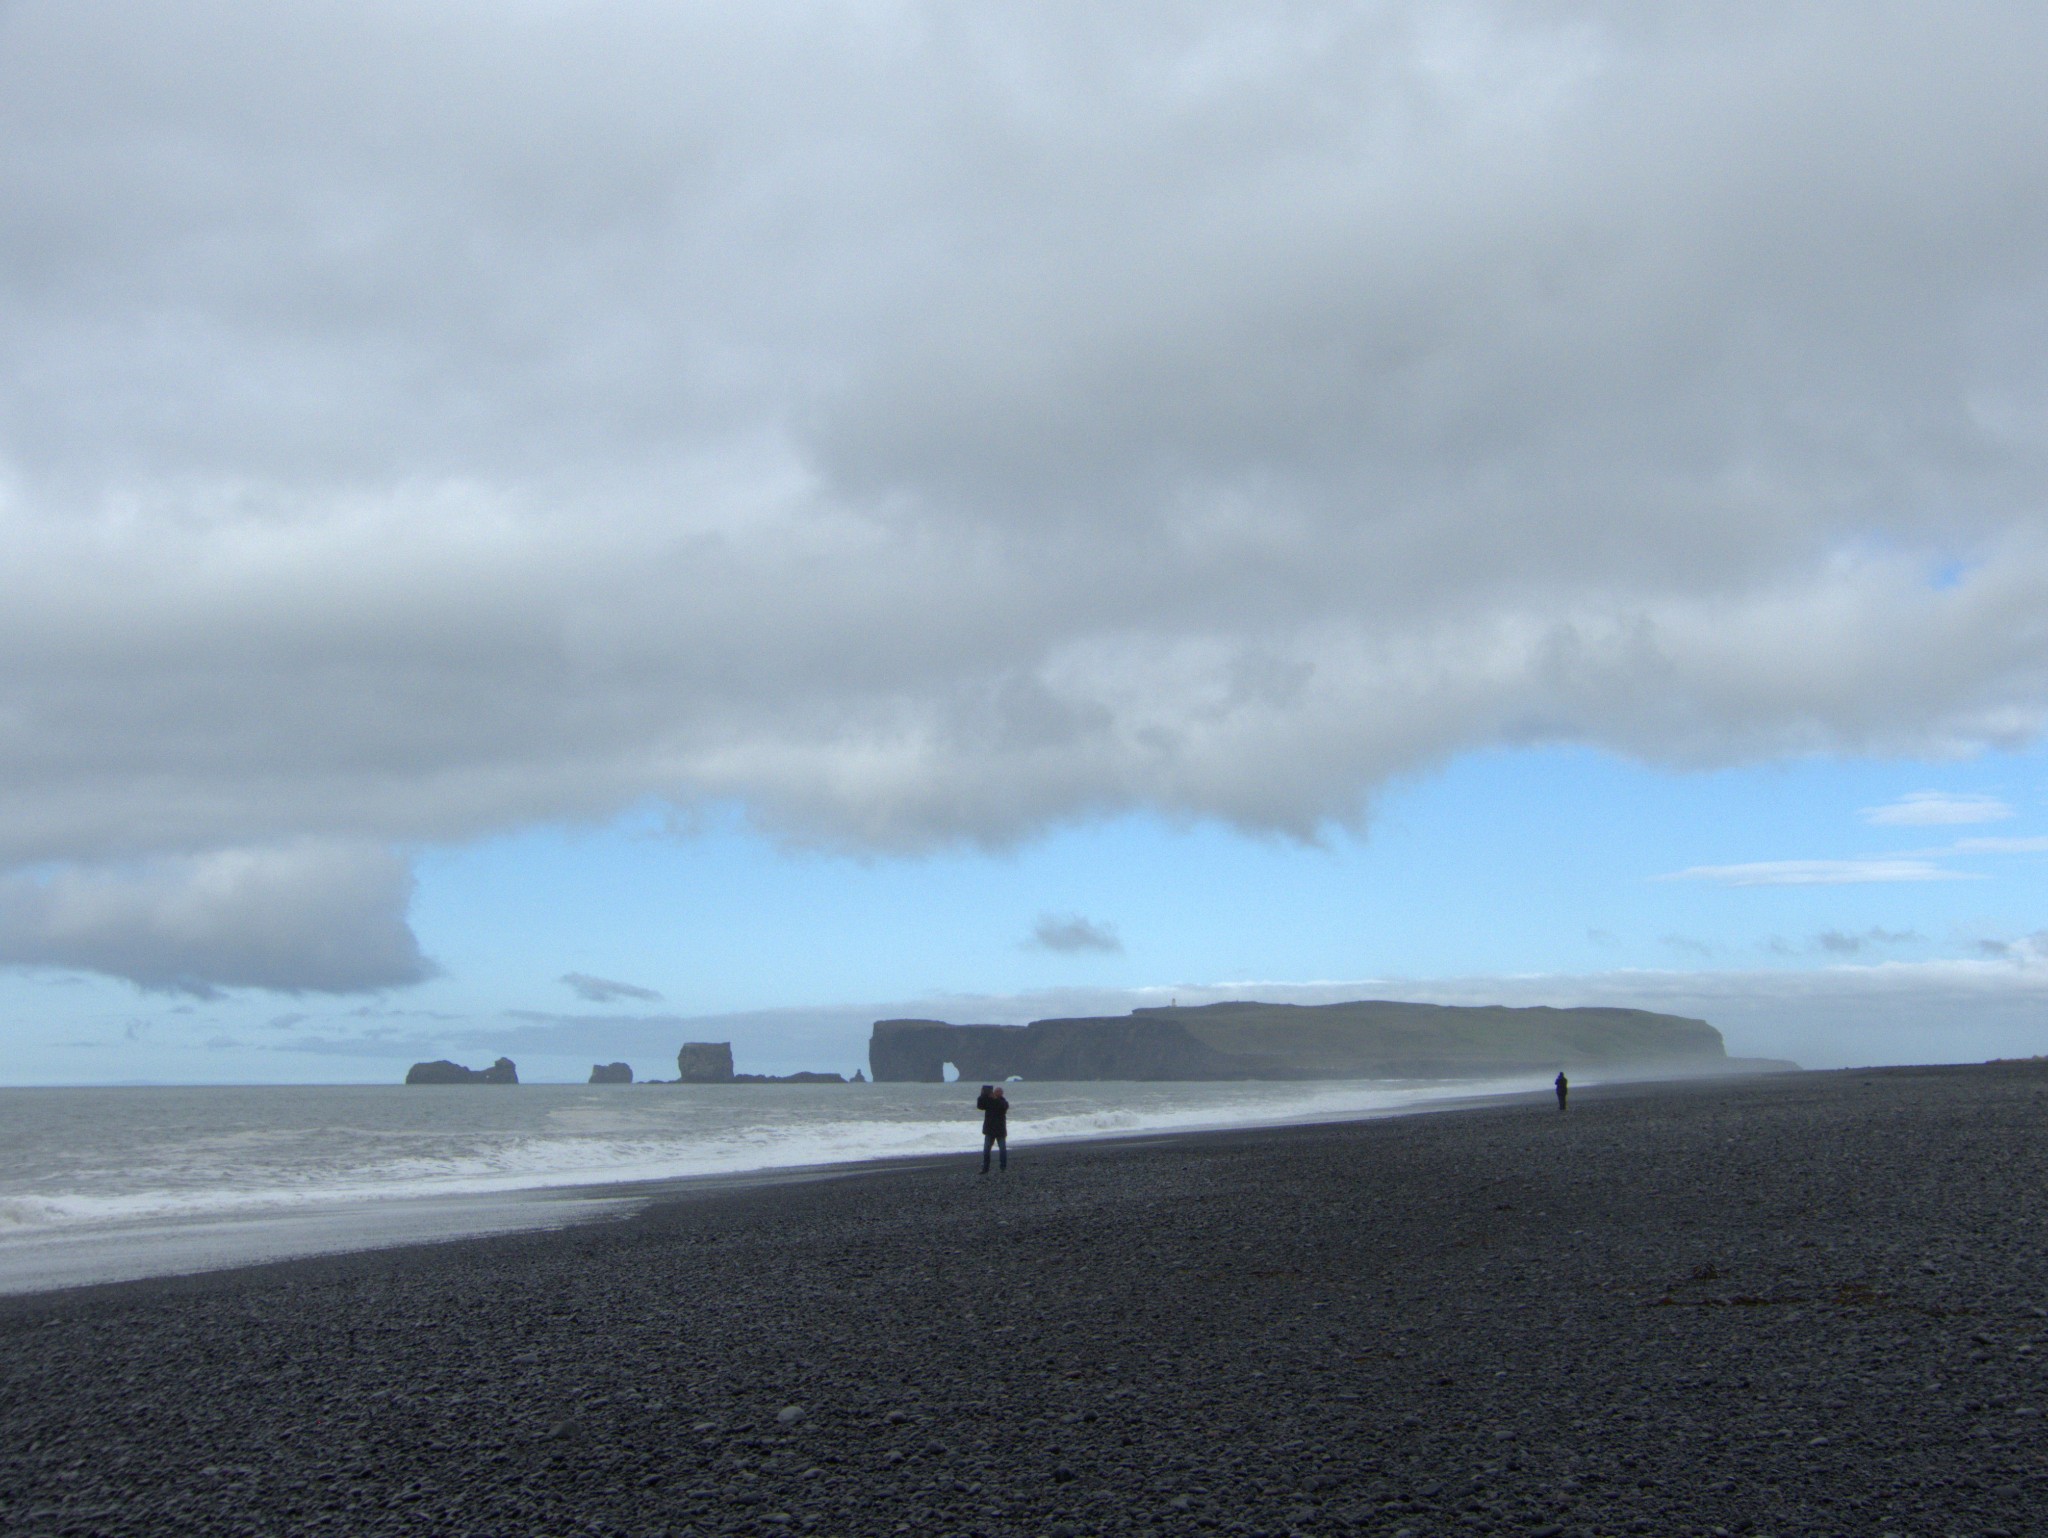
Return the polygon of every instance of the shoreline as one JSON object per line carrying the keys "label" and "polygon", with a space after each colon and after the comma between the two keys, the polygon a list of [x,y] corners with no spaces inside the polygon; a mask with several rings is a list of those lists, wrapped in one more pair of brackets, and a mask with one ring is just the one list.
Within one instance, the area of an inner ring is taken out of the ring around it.
{"label": "shoreline", "polygon": [[[400,1233],[382,1242],[342,1245],[181,1269],[81,1280],[43,1288],[0,1288],[0,1321],[19,1311],[96,1295],[149,1297],[156,1288],[257,1285],[297,1269],[358,1265],[374,1270],[384,1257],[400,1265],[471,1246],[562,1239],[665,1218],[708,1203],[770,1201],[779,1193],[820,1186],[887,1182],[923,1175],[949,1182],[970,1177],[979,1164],[979,1136],[964,1133],[960,1149],[738,1171],[530,1188],[485,1194],[490,1205],[537,1214],[556,1207],[564,1214],[552,1222],[517,1217],[473,1232],[419,1233],[402,1221]],[[1355,1126],[1520,1108],[1536,1113],[1553,1108],[1553,1093],[1545,1089],[1463,1096],[1331,1117],[1115,1132],[1032,1141],[1012,1137],[1012,1159],[1018,1168],[1055,1166],[1063,1156],[1164,1150],[1180,1144],[1220,1144],[1275,1135],[1332,1132]],[[1715,1074],[1676,1079],[1630,1079],[1573,1087],[1574,1098],[1599,1092],[1614,1097],[1736,1082],[1763,1074]],[[399,1198],[389,1202],[347,1203],[371,1212],[392,1207],[430,1209],[475,1203],[475,1196]]]}
{"label": "shoreline", "polygon": [[2048,1293],[2034,1208],[2048,1172],[2048,1064],[1850,1071],[1587,1090],[1562,1117],[1539,1100],[1426,1116],[1046,1146],[984,1182],[959,1159],[674,1198],[615,1221],[0,1300],[0,1525],[25,1533],[402,1533],[979,1534],[984,1538],[1075,1538],[1103,1534],[1530,1534],[2022,1534],[2048,1499]]}
{"label": "shoreline", "polygon": [[2048,1293],[2033,1206],[2048,1177],[2048,1064],[1847,1071],[1590,1090],[1563,1116],[1538,1101],[1419,1116],[1043,1147],[985,1183],[960,1159],[671,1198],[615,1222],[0,1299],[0,1518],[11,1532],[442,1534],[980,1534],[985,1538],[1081,1538],[1098,1534],[1570,1534],[2020,1534],[2048,1497]]}
{"label": "shoreline", "polygon": [[[979,1146],[970,1117],[962,1116],[959,1152],[918,1151],[700,1173],[561,1182],[476,1191],[344,1198],[172,1219],[149,1219],[25,1232],[0,1239],[0,1298],[265,1265],[325,1255],[345,1254],[621,1220],[654,1203],[720,1192],[918,1167],[970,1157]],[[1029,1138],[1030,1123],[1020,1123],[1019,1145],[1036,1149],[1423,1114],[1500,1103],[1539,1092],[1521,1088],[1488,1088],[1506,1080],[1411,1081],[1418,1097],[1440,1090],[1442,1095],[1332,1114],[1327,1109],[1154,1128]],[[1352,1081],[1314,1081],[1344,1088]]]}

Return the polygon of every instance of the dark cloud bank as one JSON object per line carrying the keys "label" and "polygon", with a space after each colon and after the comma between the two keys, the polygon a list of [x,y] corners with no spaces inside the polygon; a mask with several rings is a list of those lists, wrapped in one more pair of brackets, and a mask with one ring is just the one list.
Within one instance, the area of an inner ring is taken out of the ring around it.
{"label": "dark cloud bank", "polygon": [[153,861],[129,870],[63,869],[41,879],[17,876],[0,880],[0,964],[81,969],[123,978],[145,989],[210,996],[223,987],[254,987],[289,992],[351,993],[418,982],[433,974],[404,918],[414,883],[405,863],[381,851],[317,843]]}
{"label": "dark cloud bank", "polygon": [[[787,836],[880,851],[1016,839],[1063,817],[1134,807],[1297,834],[1364,817],[1377,784],[1485,743],[1581,742],[1671,766],[1820,752],[1945,754],[2032,740],[2047,708],[2048,15],[2033,7],[1471,5],[914,8],[144,5],[0,10],[0,872],[0,954],[175,986],[364,987],[421,975],[389,849],[659,800],[738,799]],[[233,894],[263,892],[255,941]]]}

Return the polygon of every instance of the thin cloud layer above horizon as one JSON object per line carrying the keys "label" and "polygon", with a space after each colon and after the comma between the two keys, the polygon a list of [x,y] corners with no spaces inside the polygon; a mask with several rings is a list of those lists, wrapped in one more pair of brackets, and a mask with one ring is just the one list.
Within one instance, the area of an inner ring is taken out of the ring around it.
{"label": "thin cloud layer above horizon", "polygon": [[[375,991],[432,975],[408,919],[418,852],[663,806],[680,820],[733,805],[781,844],[885,859],[1016,844],[1126,814],[1304,840],[1369,828],[1384,791],[1480,750],[1579,747],[1678,772],[1833,756],[1951,762],[2037,743],[2048,705],[2048,23],[2037,7],[1339,5],[685,8],[648,4],[154,5],[0,10],[0,963],[81,969],[159,990]],[[1944,881],[1941,858],[1791,852],[1682,870],[1709,885]],[[1866,811],[1872,826],[1972,825],[2012,813],[1999,797],[1934,791]],[[585,1000],[660,998],[562,958],[551,972]],[[1038,926],[1037,950],[1110,953],[1120,933]]]}

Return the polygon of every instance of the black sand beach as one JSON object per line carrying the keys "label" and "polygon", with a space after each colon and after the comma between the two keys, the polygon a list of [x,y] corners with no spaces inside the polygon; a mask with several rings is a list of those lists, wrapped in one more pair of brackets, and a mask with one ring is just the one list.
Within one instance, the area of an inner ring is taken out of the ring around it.
{"label": "black sand beach", "polygon": [[1343,1125],[1014,1151],[1008,1178],[981,1180],[971,1111],[957,1162],[703,1196],[602,1225],[0,1301],[0,1527],[17,1534],[677,1534],[1516,1533],[2023,1534],[2048,1530],[2048,1275],[2042,1250],[2048,1170],[2048,1065],[1847,1072],[1575,1093],[1567,1116],[1541,1102]]}

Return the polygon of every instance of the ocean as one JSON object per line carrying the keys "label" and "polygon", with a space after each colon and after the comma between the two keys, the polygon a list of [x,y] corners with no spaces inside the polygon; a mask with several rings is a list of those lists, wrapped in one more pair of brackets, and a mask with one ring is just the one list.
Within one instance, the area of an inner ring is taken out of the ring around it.
{"label": "ocean", "polygon": [[[0,1089],[0,1294],[182,1273],[250,1262],[571,1223],[630,1211],[684,1182],[785,1178],[853,1162],[953,1155],[968,1169],[980,1149],[973,1084],[801,1086],[254,1086]],[[1160,1083],[1012,1084],[1011,1161],[1023,1171],[1033,1143],[1378,1116],[1546,1087],[1538,1076],[1472,1082]]]}

